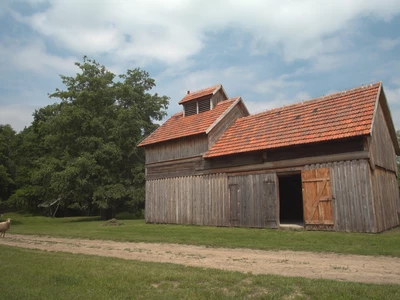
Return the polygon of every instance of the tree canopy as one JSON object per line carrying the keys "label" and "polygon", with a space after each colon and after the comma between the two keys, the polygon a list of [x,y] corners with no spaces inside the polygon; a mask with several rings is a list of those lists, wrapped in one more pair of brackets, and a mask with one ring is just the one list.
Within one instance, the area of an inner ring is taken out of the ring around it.
{"label": "tree canopy", "polygon": [[0,125],[0,204],[10,196],[13,191],[15,187],[15,180],[16,166],[13,157],[14,153],[13,152],[15,140],[16,133],[9,124],[4,125]]}
{"label": "tree canopy", "polygon": [[14,206],[34,210],[40,203],[49,204],[57,200],[65,209],[79,210],[86,214],[100,211],[107,212],[107,218],[120,208],[140,209],[144,204],[144,151],[136,146],[144,137],[157,128],[153,121],[160,121],[166,114],[169,98],[150,92],[155,86],[155,82],[146,71],[136,68],[117,76],[96,61],[84,57],[83,63],[75,63],[80,70],[74,77],[60,75],[65,89],[57,89],[48,96],[60,101],[35,111],[33,124],[22,132],[16,142],[17,146],[19,170],[15,176],[17,189],[8,202]]}

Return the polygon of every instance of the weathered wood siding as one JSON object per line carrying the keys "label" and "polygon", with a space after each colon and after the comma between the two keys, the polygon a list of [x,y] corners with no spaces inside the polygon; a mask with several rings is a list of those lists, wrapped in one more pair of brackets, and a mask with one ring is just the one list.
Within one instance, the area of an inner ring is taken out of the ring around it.
{"label": "weathered wood siding", "polygon": [[399,216],[398,212],[400,212],[398,209],[399,194],[396,175],[392,172],[389,172],[379,168],[375,168],[375,170],[371,171],[371,175],[373,191],[373,195],[375,211],[375,215],[376,231],[380,232],[393,227],[399,225]]}
{"label": "weathered wood siding", "polygon": [[224,174],[219,174],[200,176],[190,176],[146,181],[146,211],[145,216],[146,222],[156,223],[186,224],[220,226],[263,227],[275,228],[279,227],[279,213],[277,189],[277,174],[258,174],[234,176],[228,176]]}
{"label": "weathered wood siding", "polygon": [[[369,151],[364,151],[362,138],[353,138],[350,139],[305,145],[275,149],[264,151],[257,151],[208,159],[205,162],[204,168],[209,169],[228,168],[238,166],[244,166],[250,170],[254,164],[260,164],[264,163],[266,169],[268,168],[272,169],[277,168],[280,164],[285,166],[291,164],[290,160],[305,158],[301,161],[300,165],[310,164],[310,160],[328,159],[331,155],[331,161],[338,160],[338,157],[334,157],[335,154],[341,154],[340,160],[351,160],[354,153],[365,152],[365,158],[369,155]],[[266,158],[262,158],[265,154]],[[279,162],[275,164],[272,162]],[[273,164],[268,164],[270,162]]]}
{"label": "weathered wood siding", "polygon": [[338,231],[357,232],[376,232],[377,230],[375,223],[372,189],[370,177],[370,167],[367,160],[352,160],[321,164],[306,165],[304,169],[330,168],[331,185],[333,201],[334,230]]}
{"label": "weathered wood siding", "polygon": [[379,103],[377,110],[374,121],[371,142],[370,150],[372,162],[376,165],[392,171],[397,172],[397,167],[395,150],[392,142],[386,120],[382,109]]}
{"label": "weathered wood siding", "polygon": [[146,181],[146,205],[145,216],[146,222],[155,223],[186,224],[222,226],[230,226],[229,219],[229,202],[227,176],[226,174],[213,174],[215,175],[181,177]]}
{"label": "weathered wood siding", "polygon": [[223,90],[219,90],[215,95],[213,95],[211,99],[212,107],[214,107],[220,102],[224,100],[228,100],[227,99],[224,95],[222,91]]}
{"label": "weathered wood siding", "polygon": [[380,232],[393,227],[399,225],[399,219],[400,205],[399,192],[397,182],[397,164],[395,151],[385,116],[380,102],[377,108],[373,128],[370,146],[371,162],[374,169],[370,171],[375,212],[376,231]]}
{"label": "weathered wood siding", "polygon": [[240,107],[239,105],[236,105],[208,134],[208,147],[211,148],[215,143],[222,135],[236,120],[236,119],[244,116],[244,112],[243,111]]}
{"label": "weathered wood siding", "polygon": [[267,174],[255,174],[232,176],[228,178],[230,198],[230,216],[231,226],[269,228],[277,228],[279,225],[279,216],[278,193],[277,177],[275,173],[271,173]]}
{"label": "weathered wood siding", "polygon": [[196,169],[197,165],[201,164],[202,160],[201,156],[192,158],[177,160],[167,163],[160,163],[146,166],[146,180],[150,180],[166,178],[188,176],[196,176]]}
{"label": "weathered wood siding", "polygon": [[164,161],[171,160],[179,159],[201,155],[205,153],[208,149],[208,139],[206,135],[198,135],[186,138],[183,138],[147,146],[146,147],[146,164]]}

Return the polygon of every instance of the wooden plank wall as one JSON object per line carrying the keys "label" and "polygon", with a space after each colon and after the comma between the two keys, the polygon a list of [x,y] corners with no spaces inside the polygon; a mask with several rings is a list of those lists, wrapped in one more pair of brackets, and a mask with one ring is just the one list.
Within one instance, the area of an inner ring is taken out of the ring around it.
{"label": "wooden plank wall", "polygon": [[146,212],[145,216],[146,222],[155,223],[185,224],[219,226],[231,226],[268,228],[277,228],[279,224],[279,214],[277,190],[277,178],[275,173],[269,174],[256,174],[227,177],[227,174],[217,174],[211,175],[179,177],[146,181]]}
{"label": "wooden plank wall", "polygon": [[208,149],[208,140],[206,134],[202,135],[198,135],[191,137],[174,140],[147,146],[146,147],[146,164],[164,161],[184,158],[196,156],[205,153]]}
{"label": "wooden plank wall", "polygon": [[[228,179],[230,190],[231,210],[235,211],[237,215],[235,219],[231,219],[232,226],[249,227],[255,227],[262,228],[266,227],[271,228],[277,228],[279,225],[279,219],[277,183],[277,177],[275,173],[271,173],[269,174],[253,174],[234,176],[230,176]],[[235,208],[232,206],[236,204]],[[234,217],[232,214],[230,218]],[[236,199],[232,196],[234,195]]]}
{"label": "wooden plank wall", "polygon": [[400,224],[399,219],[398,208],[399,194],[396,174],[392,172],[377,168],[375,170],[371,171],[374,203],[375,209],[375,213],[376,231],[380,232],[396,226]]}
{"label": "wooden plank wall", "polygon": [[227,99],[224,95],[222,91],[223,90],[219,90],[216,94],[212,96],[211,101],[213,107],[214,107],[220,102],[224,100],[228,100]]}
{"label": "wooden plank wall", "polygon": [[217,125],[209,132],[208,138],[209,140],[208,145],[210,149],[215,143],[222,135],[236,120],[236,119],[244,116],[244,112],[243,111],[239,106],[240,105],[236,105]]}
{"label": "wooden plank wall", "polygon": [[151,165],[146,166],[146,180],[150,180],[166,178],[175,177],[190,176],[194,176],[196,172],[196,166],[202,163],[203,161],[201,156],[193,158],[178,160],[167,163],[162,163]]}
{"label": "wooden plank wall", "polygon": [[371,141],[370,151],[374,164],[384,168],[392,171],[397,172],[397,167],[396,156],[394,148],[387,125],[381,105],[379,103],[375,117],[372,134]]}
{"label": "wooden plank wall", "polygon": [[221,226],[230,226],[229,219],[229,204],[227,174],[214,174],[212,175],[180,177],[146,181],[146,205],[145,216],[146,222],[155,223],[186,224],[202,225]]}
{"label": "wooden plank wall", "polygon": [[380,102],[376,113],[373,128],[370,146],[370,152],[374,166],[374,170],[371,170],[371,175],[375,213],[376,231],[380,232],[393,227],[399,225],[399,221],[400,203],[398,186],[397,181],[397,166],[396,155],[382,107]]}
{"label": "wooden plank wall", "polygon": [[338,231],[357,232],[376,232],[375,219],[372,191],[370,176],[370,167],[367,160],[353,160],[351,161],[343,161],[331,163],[306,165],[304,169],[330,168],[331,172],[331,183],[333,200],[334,224],[334,230]]}

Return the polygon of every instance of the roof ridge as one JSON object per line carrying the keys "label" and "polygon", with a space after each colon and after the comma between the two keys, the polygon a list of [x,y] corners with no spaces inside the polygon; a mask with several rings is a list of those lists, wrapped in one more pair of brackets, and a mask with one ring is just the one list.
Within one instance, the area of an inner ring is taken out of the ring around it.
{"label": "roof ridge", "polygon": [[[192,92],[191,93],[189,89],[188,93],[177,103],[179,104],[183,104],[183,103],[197,99],[207,95],[212,95],[222,88],[223,90],[222,84],[218,84],[198,90]],[[206,92],[207,92],[207,94],[203,94]]]}
{"label": "roof ridge", "polygon": [[232,97],[228,99],[224,100],[222,100],[216,104],[218,105],[216,106],[226,103],[228,101],[235,101],[239,98],[241,97],[239,96],[235,96],[237,97]]}
{"label": "roof ridge", "polygon": [[222,85],[220,84],[215,84],[215,85],[200,89],[201,90],[197,90],[189,93],[191,94],[198,93],[209,89],[214,88],[214,90],[218,88],[218,87]]}
{"label": "roof ridge", "polygon": [[242,121],[244,119],[248,119],[250,118],[272,113],[276,111],[288,110],[288,108],[296,107],[314,102],[316,103],[322,101],[326,101],[326,100],[342,96],[349,93],[353,93],[358,92],[364,89],[372,88],[382,84],[382,83],[383,82],[380,81],[369,84],[367,84],[345,90],[340,91],[306,100],[281,106],[279,107],[268,109],[261,112],[257,113],[238,119],[238,120]]}

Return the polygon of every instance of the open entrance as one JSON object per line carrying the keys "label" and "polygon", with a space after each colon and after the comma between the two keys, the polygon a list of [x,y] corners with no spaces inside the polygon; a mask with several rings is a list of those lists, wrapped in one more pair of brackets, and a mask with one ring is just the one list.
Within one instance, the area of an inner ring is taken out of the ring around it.
{"label": "open entrance", "polygon": [[304,226],[303,205],[302,187],[301,174],[286,174],[284,175],[278,175],[279,183],[280,213],[280,224],[286,225],[284,224],[297,225]]}

